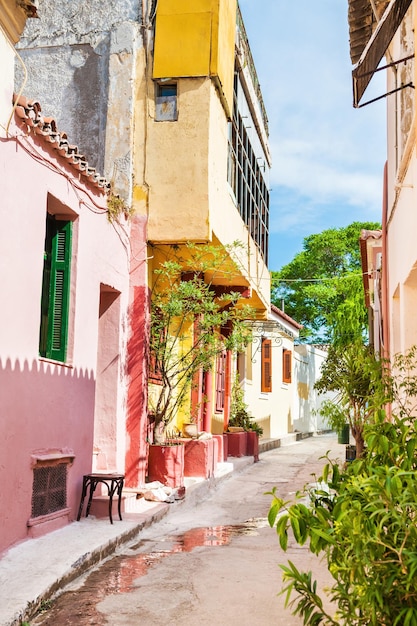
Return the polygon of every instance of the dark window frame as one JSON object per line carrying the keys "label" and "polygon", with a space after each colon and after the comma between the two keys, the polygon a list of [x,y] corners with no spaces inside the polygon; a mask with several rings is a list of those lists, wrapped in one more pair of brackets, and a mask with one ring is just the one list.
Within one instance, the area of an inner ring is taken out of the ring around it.
{"label": "dark window frame", "polygon": [[178,82],[157,82],[155,86],[155,122],[173,122],[178,120]]}
{"label": "dark window frame", "polygon": [[233,114],[232,120],[229,124],[228,153],[228,166],[227,173],[228,181],[234,193],[238,210],[242,219],[249,230],[251,236],[261,253],[266,264],[268,263],[269,232],[269,212],[270,194],[262,173],[262,169],[253,149],[241,115],[238,109],[238,103],[237,95],[239,76],[235,71]]}

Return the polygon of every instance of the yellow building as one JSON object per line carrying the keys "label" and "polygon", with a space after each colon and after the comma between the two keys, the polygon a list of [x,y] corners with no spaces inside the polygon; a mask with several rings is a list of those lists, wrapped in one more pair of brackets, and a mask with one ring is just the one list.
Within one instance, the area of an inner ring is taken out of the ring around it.
{"label": "yellow building", "polygon": [[[227,251],[235,241],[242,242],[236,261],[237,271],[213,278],[218,293],[232,290],[243,295],[238,306],[251,305],[258,319],[267,319],[269,309],[270,279],[268,270],[269,184],[270,161],[267,120],[258,81],[237,0],[132,0],[107,4],[94,0],[85,3],[74,13],[72,4],[61,0],[42,0],[41,19],[30,25],[21,41],[20,51],[27,73],[17,66],[16,91],[24,84],[25,94],[42,101],[43,107],[64,123],[70,143],[78,145],[81,152],[95,155],[97,168],[112,184],[112,191],[123,199],[131,214],[123,239],[130,258],[131,298],[127,319],[120,319],[121,326],[129,328],[130,341],[122,358],[129,364],[125,373],[135,387],[126,403],[129,425],[141,424],[140,433],[129,433],[128,438],[143,437],[143,423],[148,418],[137,405],[139,396],[146,403],[146,364],[139,356],[136,345],[146,345],[148,300],[156,270],[172,250],[182,251],[188,242],[199,244],[211,243]],[[200,407],[202,394],[212,402],[212,409],[206,402],[204,427],[222,429],[228,414],[231,382],[237,359],[228,354],[219,357],[209,394],[210,380],[202,380],[193,402]],[[148,267],[148,284],[135,282],[134,271]],[[184,261],[184,271],[193,271],[192,256]],[[140,224],[146,220],[146,244],[143,244]],[[122,425],[116,432],[123,441],[124,433]],[[121,395],[128,386],[123,381]]]}
{"label": "yellow building", "polygon": [[[147,214],[149,272],[151,289],[153,272],[163,260],[170,257],[171,245],[177,250],[188,242],[229,246],[236,241],[242,244],[237,253],[237,271],[231,276],[215,278],[220,288],[242,292],[242,301],[254,308],[256,318],[265,319],[269,310],[270,282],[268,269],[269,187],[270,160],[267,121],[259,85],[242,19],[236,0],[158,0],[155,15],[149,15],[148,39],[143,58],[145,80],[138,85],[136,131],[135,185],[134,190],[135,206]],[[207,397],[207,384],[213,389],[208,406],[200,410],[200,425],[206,430],[222,430],[228,416],[231,382],[236,363],[229,354],[219,360],[213,380],[201,383]],[[184,271],[193,271],[192,256],[184,261]]]}

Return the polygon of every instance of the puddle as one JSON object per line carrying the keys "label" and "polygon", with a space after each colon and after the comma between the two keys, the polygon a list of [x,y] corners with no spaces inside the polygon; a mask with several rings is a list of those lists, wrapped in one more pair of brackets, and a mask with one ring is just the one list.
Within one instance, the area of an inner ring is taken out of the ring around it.
{"label": "puddle", "polygon": [[[172,543],[172,546],[166,550],[161,550],[162,556],[180,552],[189,552],[195,548],[199,547],[228,545],[233,537],[256,535],[259,528],[268,526],[267,518],[253,518],[242,524],[236,525],[224,525],[196,528],[191,529],[180,535],[167,536],[160,539],[160,543]],[[147,544],[143,540],[130,547],[131,551],[143,548]],[[157,553],[153,552],[150,554],[158,554],[159,550]],[[156,541],[152,540],[153,544]]]}
{"label": "puddle", "polygon": [[[136,580],[146,574],[149,568],[172,554],[190,552],[197,547],[215,547],[229,545],[233,538],[244,536],[256,536],[260,528],[267,527],[268,523],[266,518],[253,518],[242,524],[236,525],[222,525],[191,529],[179,535],[169,535],[157,540],[143,540],[130,547],[130,551],[142,550],[136,554],[119,556],[111,558],[89,574],[82,586],[77,590],[64,592],[53,603],[51,608],[30,622],[34,625],[52,626],[68,624],[104,626],[107,622],[103,615],[96,609],[97,604],[103,600],[108,595],[120,593],[128,593],[134,589]],[[163,548],[146,552],[147,543],[163,545]]]}

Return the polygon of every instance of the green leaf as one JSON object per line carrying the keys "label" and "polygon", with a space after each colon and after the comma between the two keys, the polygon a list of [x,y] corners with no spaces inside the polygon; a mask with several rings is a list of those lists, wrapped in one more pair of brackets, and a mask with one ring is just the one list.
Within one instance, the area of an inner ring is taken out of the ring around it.
{"label": "green leaf", "polygon": [[270,526],[272,527],[275,525],[276,519],[284,503],[281,499],[275,498],[272,503],[268,513],[268,521]]}

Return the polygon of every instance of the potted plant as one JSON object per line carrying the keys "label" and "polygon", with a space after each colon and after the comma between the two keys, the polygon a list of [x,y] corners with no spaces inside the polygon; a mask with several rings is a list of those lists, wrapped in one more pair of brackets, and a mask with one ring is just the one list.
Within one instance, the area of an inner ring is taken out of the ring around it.
{"label": "potted plant", "polygon": [[[217,281],[232,283],[230,278],[237,273],[236,266],[230,259],[233,248],[202,244],[187,244],[183,250],[175,247],[164,248],[165,258],[154,270],[150,307],[149,384],[149,412],[151,420],[151,445],[165,445],[167,430],[174,428],[181,432],[183,422],[197,421],[186,417],[192,415],[191,392],[201,379],[201,372],[212,370],[216,358],[224,349],[239,350],[250,340],[250,330],[246,321],[254,316],[249,306],[237,302],[241,299],[241,293],[216,288]],[[150,454],[149,464],[153,460]]]}
{"label": "potted plant", "polygon": [[240,384],[239,376],[237,373],[232,388],[230,417],[228,428],[228,449],[230,456],[244,456],[242,455],[254,456],[256,462],[259,460],[259,437],[263,434],[263,430],[253,419],[244,400],[244,392]]}

